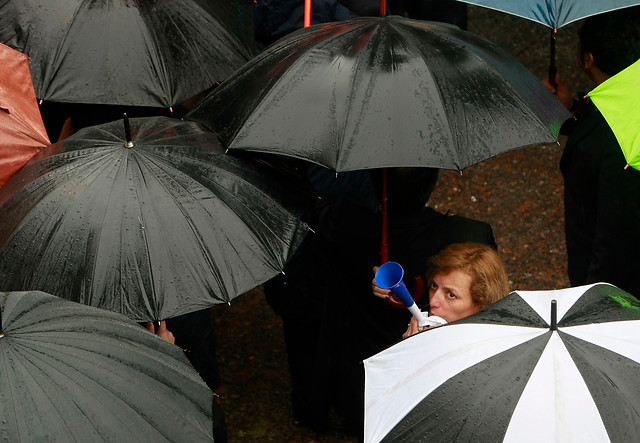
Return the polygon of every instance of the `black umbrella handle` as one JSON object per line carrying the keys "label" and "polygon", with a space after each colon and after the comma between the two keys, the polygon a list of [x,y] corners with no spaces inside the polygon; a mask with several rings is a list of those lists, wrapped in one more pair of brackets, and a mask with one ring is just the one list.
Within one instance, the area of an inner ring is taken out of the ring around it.
{"label": "black umbrella handle", "polygon": [[555,48],[557,29],[552,29],[550,36],[550,61],[548,77],[549,82],[553,89],[557,91],[557,85],[555,79],[557,70],[556,65],[556,46]]}

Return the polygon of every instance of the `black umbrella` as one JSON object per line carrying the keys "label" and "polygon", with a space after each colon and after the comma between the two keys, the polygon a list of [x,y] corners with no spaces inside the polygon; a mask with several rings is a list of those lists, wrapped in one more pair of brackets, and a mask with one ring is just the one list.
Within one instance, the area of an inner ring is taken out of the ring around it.
{"label": "black umbrella", "polygon": [[71,302],[40,292],[0,293],[0,415],[2,422],[0,437],[7,441],[213,441],[212,416],[213,394],[189,363],[181,349],[153,335],[137,324],[121,315]]}
{"label": "black umbrella", "polygon": [[251,56],[249,52],[218,18],[209,13],[214,7],[203,1],[191,0],[164,0],[142,1],[117,0],[105,1],[57,0],[2,0],[0,4],[0,41],[30,56],[33,81],[37,97],[42,100],[57,102],[169,107],[181,103],[206,90],[244,64]]}
{"label": "black umbrella", "polygon": [[556,141],[560,125],[570,115],[561,103],[523,66],[504,51],[480,37],[452,26],[391,16],[379,18],[361,18],[302,29],[276,42],[241,68],[208,96],[186,118],[202,122],[217,132],[228,148],[282,154],[309,160],[338,171],[395,166],[423,166],[461,170],[472,164],[519,147]]}
{"label": "black umbrella", "polygon": [[222,151],[214,134],[199,124],[165,117],[131,119],[132,140],[126,144],[122,121],[83,129],[71,137],[42,150],[0,190],[0,288],[4,290],[40,290],[89,305],[119,312],[139,321],[160,320],[223,303],[257,286],[280,272],[299,244],[307,230],[300,217],[308,204],[304,188],[295,176],[275,167]]}
{"label": "black umbrella", "polygon": [[423,439],[452,442],[546,441],[571,442],[598,441],[640,441],[640,301],[624,291],[607,283],[559,290],[541,291],[518,291],[472,316],[416,335],[366,360],[365,441],[417,441]]}

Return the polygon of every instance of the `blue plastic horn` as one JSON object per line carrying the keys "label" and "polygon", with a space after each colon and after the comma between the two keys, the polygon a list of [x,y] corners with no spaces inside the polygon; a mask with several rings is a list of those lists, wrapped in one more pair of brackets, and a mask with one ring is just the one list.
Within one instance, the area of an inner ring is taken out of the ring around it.
{"label": "blue plastic horn", "polygon": [[418,321],[420,329],[428,324],[426,317],[421,312],[405,285],[403,281],[404,270],[400,264],[396,262],[386,262],[378,268],[375,277],[376,284],[380,287],[386,289],[390,289],[405,305],[411,313]]}
{"label": "blue plastic horn", "polygon": [[389,289],[408,307],[414,304],[414,301],[406,286],[403,281],[404,271],[401,265],[396,262],[387,262],[379,267],[375,275],[376,284],[383,289]]}

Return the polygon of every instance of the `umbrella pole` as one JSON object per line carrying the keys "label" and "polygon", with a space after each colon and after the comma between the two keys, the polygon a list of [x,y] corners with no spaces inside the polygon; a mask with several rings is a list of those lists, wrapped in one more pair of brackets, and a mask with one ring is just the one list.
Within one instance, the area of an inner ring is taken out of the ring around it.
{"label": "umbrella pole", "polygon": [[386,16],[386,0],[380,0],[380,16],[382,17]]}
{"label": "umbrella pole", "polygon": [[557,301],[552,299],[551,304],[551,314],[550,329],[553,331],[557,330]]}
{"label": "umbrella pole", "polygon": [[[387,170],[385,167],[382,172],[381,212],[381,234],[380,257],[380,263],[381,265],[389,261],[388,227],[388,216],[387,175]],[[416,276],[413,278],[414,284],[414,291],[411,295],[415,302],[418,302],[422,297],[424,290],[424,282],[421,276]],[[406,307],[402,301],[393,294],[386,300],[393,306],[400,308]]]}
{"label": "umbrella pole", "polygon": [[555,89],[557,89],[557,85],[555,81],[556,72],[557,72],[555,60],[556,60],[556,53],[555,46],[556,40],[557,28],[552,28],[550,35],[550,61],[548,77],[549,82],[551,86]]}
{"label": "umbrella pole", "polygon": [[123,117],[124,129],[126,142],[125,143],[125,147],[130,148],[134,146],[132,140],[130,127],[128,115],[124,112]]}
{"label": "umbrella pole", "polygon": [[389,261],[389,254],[388,252],[389,248],[387,236],[387,204],[388,200],[387,195],[387,170],[385,167],[382,172],[381,215],[382,219],[381,226],[382,228],[381,235],[380,263],[383,264]]}
{"label": "umbrella pole", "polygon": [[305,0],[304,17],[304,27],[309,27],[311,24],[311,0]]}

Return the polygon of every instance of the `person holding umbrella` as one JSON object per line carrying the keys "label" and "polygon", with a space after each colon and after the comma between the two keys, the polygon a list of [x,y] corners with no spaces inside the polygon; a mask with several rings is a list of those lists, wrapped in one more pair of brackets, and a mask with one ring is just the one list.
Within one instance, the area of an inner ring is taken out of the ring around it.
{"label": "person holding umbrella", "polygon": [[[380,263],[380,214],[350,199],[319,203],[308,220],[315,233],[309,237],[315,246],[305,256],[305,263],[297,262],[301,269],[285,269],[286,284],[281,285],[280,299],[290,299],[289,312],[282,310],[290,364],[305,359],[306,366],[299,364],[291,365],[294,409],[297,418],[304,424],[321,431],[325,430],[327,414],[332,406],[348,432],[358,434],[362,431],[364,374],[362,360],[396,343],[404,332],[411,315],[406,309],[393,306],[385,301],[372,297],[368,278],[373,264]],[[407,277],[422,276],[426,270],[426,260],[452,243],[465,242],[483,243],[494,249],[496,245],[491,226],[486,223],[456,215],[441,213],[425,205],[437,182],[438,168],[388,168],[387,186],[389,219],[388,241],[391,260],[403,263]],[[372,189],[380,195],[382,170],[370,170]],[[414,281],[407,281],[410,292],[422,295]],[[305,299],[313,309],[300,309]]]}
{"label": "person holding umbrella", "polygon": [[[575,286],[604,281],[615,285],[640,298],[640,280],[636,277],[640,265],[640,171],[625,167],[626,161],[615,135],[598,109],[590,100],[573,101],[566,84],[557,74],[557,88],[552,88],[547,81],[542,80],[575,115],[575,119],[565,123],[561,132],[569,136],[559,165],[564,178],[565,229],[568,259],[568,272],[571,285]],[[578,63],[597,86],[640,58],[640,6],[589,17],[579,29]]]}

